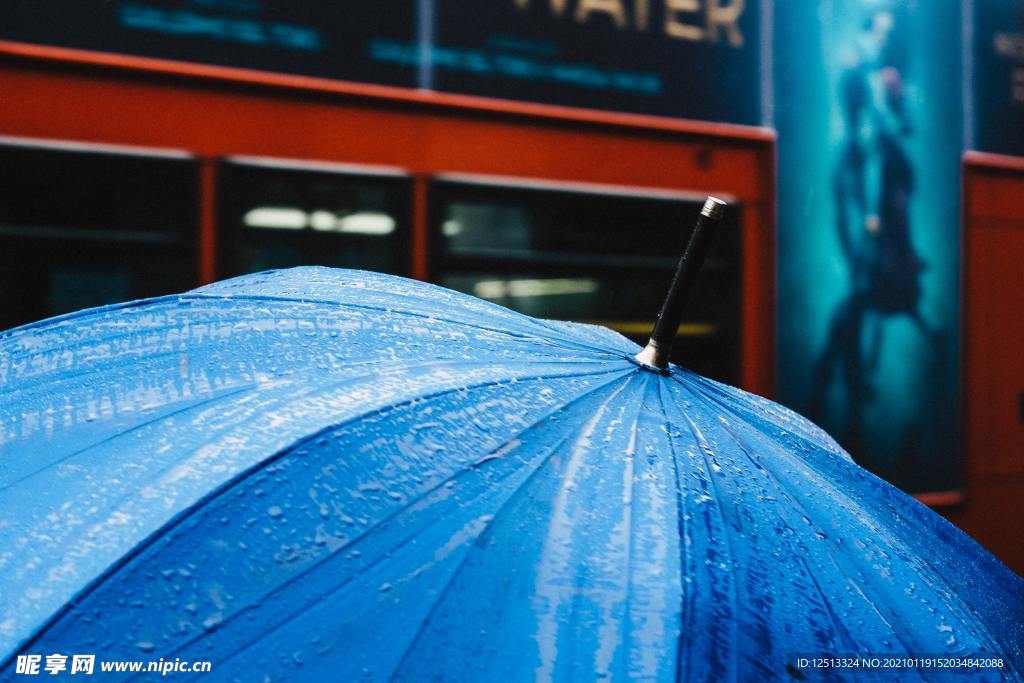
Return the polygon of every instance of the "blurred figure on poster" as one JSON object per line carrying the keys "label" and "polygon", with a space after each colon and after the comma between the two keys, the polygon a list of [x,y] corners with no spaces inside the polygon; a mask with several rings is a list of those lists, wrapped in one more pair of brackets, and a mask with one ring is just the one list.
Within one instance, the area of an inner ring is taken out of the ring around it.
{"label": "blurred figure on poster", "polygon": [[874,376],[878,368],[888,317],[906,314],[937,348],[938,336],[921,314],[921,275],[926,265],[913,246],[909,206],[915,183],[915,170],[906,145],[913,132],[905,97],[905,60],[889,38],[897,27],[894,12],[877,6],[866,14],[862,25],[848,45],[837,87],[837,100],[844,127],[832,183],[838,239],[850,274],[848,292],[833,311],[825,344],[816,361],[808,410],[817,420],[825,413],[828,395],[835,382],[844,395],[845,444],[855,455],[863,449],[865,405],[875,397]]}

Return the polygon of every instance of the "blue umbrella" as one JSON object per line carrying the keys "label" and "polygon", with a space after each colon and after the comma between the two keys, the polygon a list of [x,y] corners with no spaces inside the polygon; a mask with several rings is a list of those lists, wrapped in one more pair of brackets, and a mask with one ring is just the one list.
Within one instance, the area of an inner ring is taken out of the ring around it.
{"label": "blue umbrella", "polygon": [[[671,366],[607,329],[531,318],[430,284],[365,272],[304,267],[241,277],[178,295],[92,309],[0,334],[0,644],[5,676],[13,676],[18,654],[93,653],[101,660],[213,663],[203,680],[493,680],[627,678],[702,680],[794,678],[814,674],[801,659],[831,654],[939,655],[1002,658],[1002,668],[986,671],[992,679],[1020,677],[1024,621],[1023,581],[946,521],[861,468],[821,430],[782,406]],[[927,678],[934,670],[910,668],[904,678]]]}

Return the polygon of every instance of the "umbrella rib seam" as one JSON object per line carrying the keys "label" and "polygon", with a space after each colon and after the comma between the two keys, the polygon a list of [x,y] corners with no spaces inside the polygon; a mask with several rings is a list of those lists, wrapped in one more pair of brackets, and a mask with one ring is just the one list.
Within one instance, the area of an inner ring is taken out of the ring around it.
{"label": "umbrella rib seam", "polygon": [[[423,629],[430,620],[450,588],[461,573],[466,561],[472,553],[472,547],[451,576],[429,610],[427,615],[421,622],[395,667],[389,676],[389,681],[393,680],[420,638]],[[532,471],[508,496],[502,503],[477,538],[477,542],[489,531],[493,523],[524,487],[534,479],[550,460],[569,439],[568,432],[556,444],[552,445],[549,452],[538,458],[538,462]],[[586,396],[590,396],[608,387],[614,383],[614,379],[577,396],[572,402],[565,404],[557,410],[550,413],[521,431],[516,433],[516,437],[520,436],[546,420],[552,415],[560,413],[566,407]]]}
{"label": "umbrella rib seam", "polygon": [[[448,482],[472,470],[478,465],[479,460],[456,472],[415,498],[410,500],[387,516],[379,520],[343,547],[349,548],[381,526],[401,515],[408,509],[442,487]],[[261,595],[259,602],[278,592],[336,556],[343,549],[339,547],[293,576],[273,587],[273,589]],[[537,426],[578,399],[596,392],[614,383],[619,378],[614,378],[588,390],[570,402],[549,413],[515,434],[517,436]],[[270,633],[268,631],[235,649],[236,654],[256,643]],[[218,628],[243,613],[246,608],[242,607],[222,619]],[[302,441],[317,438],[324,432],[341,427],[354,420],[346,420],[333,427],[327,428]],[[205,635],[201,634],[179,646],[170,654],[173,655]],[[286,619],[278,623],[277,628],[304,612],[300,610],[292,614]],[[334,587],[336,591],[349,582],[347,581]],[[376,566],[376,562],[367,567],[366,569]],[[295,449],[289,446],[288,452]],[[439,392],[437,395],[449,392]],[[394,404],[398,407],[403,404]],[[282,456],[287,455],[287,451]]]}
{"label": "umbrella rib seam", "polygon": [[[293,451],[329,432],[361,419],[378,411],[372,410],[343,420],[297,440],[257,463],[241,471],[173,516],[99,574],[83,589],[73,596],[35,631],[31,636],[15,647],[5,661],[0,661],[0,671],[7,669],[13,661],[15,654],[34,644],[62,618],[124,567],[150,547],[186,521],[196,512],[228,492],[237,485]],[[472,385],[456,387],[409,399],[388,406],[387,412],[421,400],[428,399],[468,389],[474,389],[503,383],[494,379]],[[552,378],[582,377],[618,373],[625,375],[635,374],[631,365],[629,368],[619,368],[575,375],[560,375],[519,378],[519,382],[540,380]],[[595,391],[614,382],[615,377],[593,389]]]}
{"label": "umbrella rib seam", "polygon": [[[730,567],[735,568],[735,555],[732,536],[726,516],[721,504],[721,492],[715,479],[713,470],[708,459],[708,454],[702,445],[702,441],[710,447],[703,435],[690,418],[673,401],[672,406],[678,411],[683,418],[683,423],[687,425],[696,443],[696,449],[700,452],[707,478],[715,492],[714,501],[721,520]],[[732,623],[730,627],[731,640],[732,678],[734,682],[738,680],[738,668],[737,651],[739,643],[739,636],[736,624]],[[737,614],[739,607],[739,594],[735,579],[731,578],[729,583],[732,597],[732,613]]]}
{"label": "umbrella rib seam", "polygon": [[[893,627],[894,615],[885,613],[878,598],[869,597],[864,591],[858,589],[865,601],[879,616],[889,629],[893,637],[902,643],[908,653],[917,652],[919,648],[910,647]],[[869,518],[878,526],[883,526],[875,516],[816,471],[815,476],[835,491],[863,516]],[[790,502],[809,518],[808,511],[789,489],[778,477],[768,464],[761,464]],[[834,612],[828,599],[822,591],[817,581],[808,569],[809,575],[827,610],[837,627],[837,632],[843,635],[851,645],[855,645],[852,638],[843,626],[836,622]],[[833,565],[852,585],[856,585],[845,566],[830,546],[826,546],[826,552],[832,561]],[[720,404],[715,397],[705,395],[703,391],[695,390],[690,393],[707,405],[709,401]],[[750,460],[750,455],[732,430],[725,429],[726,433],[739,445],[742,452]],[[757,434],[763,435],[763,431],[740,415],[730,409],[730,413],[737,416]],[[948,582],[925,560],[933,574],[948,587]],[[785,449],[774,449],[786,457],[792,458],[793,454]],[[941,592],[922,577],[936,595],[941,597]],[[814,470],[807,461],[797,458],[798,462]]]}

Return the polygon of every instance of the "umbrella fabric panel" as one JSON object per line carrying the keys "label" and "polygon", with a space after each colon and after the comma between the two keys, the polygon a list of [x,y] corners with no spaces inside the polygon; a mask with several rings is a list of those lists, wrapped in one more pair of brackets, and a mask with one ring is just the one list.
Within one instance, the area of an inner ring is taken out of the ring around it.
{"label": "umbrella fabric panel", "polygon": [[[310,438],[204,503],[85,596],[35,644],[46,649],[96,646],[131,657],[156,649],[163,657],[212,658],[225,680],[256,669],[275,677],[338,675],[343,678],[468,680],[520,678],[586,680],[592,677],[710,680],[780,677],[779,662],[826,652],[1013,652],[1015,641],[993,642],[988,629],[1014,639],[1013,616],[1022,614],[1019,596],[986,622],[974,610],[993,606],[1011,573],[960,559],[956,570],[979,578],[975,606],[955,595],[935,563],[960,556],[955,529],[921,529],[917,504],[812,440],[747,420],[725,406],[740,402],[742,394],[687,373],[664,379],[636,369],[596,377],[563,405],[544,402],[536,413],[508,422],[507,386],[495,385],[413,401]],[[906,548],[928,542],[935,558],[927,567]],[[141,605],[136,612],[119,607],[127,595]],[[858,495],[865,484],[879,499]]]}
{"label": "umbrella fabric panel", "polygon": [[[568,544],[555,541],[557,505],[536,520],[525,511],[506,510],[509,525],[524,517],[530,521],[488,548],[514,547],[507,559],[558,579],[532,585],[526,579],[518,591],[505,584],[486,589],[490,557],[477,553],[481,568],[474,574],[471,560],[449,593],[450,610],[436,609],[432,638],[421,637],[422,656],[404,672],[411,678],[425,670],[445,679],[461,679],[462,666],[502,667],[474,631],[459,628],[459,623],[486,623],[490,611],[496,639],[503,637],[498,618],[509,610],[539,614],[532,641],[516,633],[494,652],[537,652],[541,665],[529,671],[510,668],[494,678],[539,673],[542,679],[586,680],[596,672],[621,679],[644,677],[705,681],[789,678],[782,665],[803,656],[837,653],[883,653],[1008,654],[1019,662],[1023,608],[1020,579],[978,548],[960,532],[908,497],[832,453],[826,444],[806,442],[795,452],[779,445],[794,441],[794,435],[741,419],[707,404],[722,400],[733,404],[742,393],[692,375],[680,374],[659,388],[665,417],[658,432],[642,428],[648,416],[641,415],[638,442],[649,457],[635,453],[628,465],[633,487],[628,506],[633,522],[628,556],[613,551],[616,544],[579,542],[558,561],[541,550],[576,543],[593,530],[577,517]],[[678,519],[676,568],[682,578],[681,611],[675,602],[645,601],[645,582],[655,585],[657,551],[648,556],[638,521],[665,515],[650,530],[665,529]],[[598,618],[581,604],[609,584],[586,570],[610,557],[628,576],[622,606]],[[652,618],[672,625],[671,647],[651,645],[634,628]],[[657,505],[657,489],[673,459],[676,470],[676,510]],[[430,645],[444,641],[446,652],[473,652],[478,657],[443,658]],[[524,547],[531,526],[543,529],[533,551]],[[576,502],[576,510],[594,510],[593,497],[583,493]],[[954,585],[966,576],[976,583],[971,592],[957,592]],[[590,647],[590,640],[605,628],[616,636]],[[824,471],[842,483],[833,490],[819,482]],[[903,680],[931,679],[929,672],[903,672]],[[879,498],[850,497],[850,491],[867,488]],[[651,662],[675,664],[675,672],[646,667]],[[563,471],[570,497],[578,489],[574,480]],[[909,551],[910,547],[925,548],[925,562]],[[592,474],[597,482],[614,479],[614,473]],[[1003,680],[1002,674],[991,672],[979,680]],[[1019,677],[1012,662],[1003,674]],[[889,681],[891,672],[876,672],[875,677]],[[838,508],[830,508],[830,498],[842,501]],[[547,616],[558,627],[543,628]],[[614,658],[601,656],[614,648]]]}
{"label": "umbrella fabric panel", "polygon": [[[386,311],[410,325],[418,318],[430,321],[439,320],[475,329],[488,340],[495,333],[502,342],[510,337],[523,337],[534,343],[563,348],[578,348],[601,352],[612,351],[635,354],[637,349],[634,343],[607,328],[537,319],[459,292],[417,281],[367,271],[304,267],[246,275],[194,289],[195,295],[320,302],[328,302],[354,307],[364,306]],[[385,352],[393,344],[402,344],[401,334],[384,334],[379,351]]]}
{"label": "umbrella fabric panel", "polygon": [[[1024,582],[942,517],[845,459],[776,431],[772,423],[737,422],[715,409],[734,405],[736,391],[692,374],[692,382],[667,383],[665,388],[676,396],[669,404],[680,412],[708,457],[720,501],[735,506],[727,530],[734,541],[726,545],[738,556],[749,553],[739,566],[755,567],[760,560],[782,568],[789,578],[767,582],[773,591],[787,583],[798,589],[794,600],[777,602],[793,618],[804,619],[806,609],[821,616],[820,633],[828,633],[828,643],[802,642],[785,636],[795,624],[782,622],[784,633],[774,634],[770,642],[788,644],[790,655],[839,652],[971,655],[1009,654],[1013,660],[1007,670],[1017,672],[1024,639]],[[759,606],[755,582],[739,592],[742,600]],[[758,661],[747,661],[743,670],[755,670]],[[746,643],[740,650],[745,653],[755,650]]]}
{"label": "umbrella fabric panel", "polygon": [[[568,437],[561,422],[587,416],[621,393],[625,381],[622,373],[595,379],[587,392],[563,405],[569,387],[554,385],[543,399],[540,388],[525,394],[519,382],[514,391],[538,407],[532,412],[507,412],[507,387],[494,386],[408,404],[312,438],[220,494],[172,528],[84,598],[33,645],[74,647],[102,641],[110,651],[139,652],[138,645],[183,657],[201,651],[218,663],[219,676],[257,666],[271,674],[330,672],[344,679],[369,667],[377,675],[390,660],[394,667],[451,575],[507,498],[531,493],[527,482],[533,469],[563,453]],[[117,609],[126,594],[158,613]],[[417,433],[408,430],[415,425],[429,425]]]}
{"label": "umbrella fabric panel", "polygon": [[[623,338],[585,328],[565,347],[556,338],[572,336],[559,324],[536,322],[502,308],[473,300],[473,309],[492,309],[498,321],[491,328],[473,323],[462,305],[451,307],[459,322],[417,315],[392,307],[400,294],[385,286],[380,304],[373,304],[374,289],[350,285],[373,277],[328,269],[298,269],[223,282],[209,294],[194,293],[96,309],[23,327],[0,335],[0,511],[0,570],[6,598],[0,602],[0,651],[10,652],[83,587],[166,522],[227,481],[293,443],[328,426],[417,396],[505,379],[569,376],[607,370],[607,360],[636,347]],[[286,289],[306,292],[307,299],[247,294],[246,281],[287,282]],[[385,277],[402,283],[410,301],[461,296],[433,286]]]}
{"label": "umbrella fabric panel", "polygon": [[0,530],[0,638],[9,657],[26,637],[35,649],[103,652],[107,657],[210,659],[215,680],[247,679],[255,668],[275,678],[593,679],[595,673],[612,678],[711,680],[790,677],[781,667],[797,655],[835,653],[988,654],[1021,661],[1024,615],[1022,581],[947,522],[861,469],[820,429],[778,405],[684,371],[648,372],[631,361],[636,346],[605,329],[532,319],[440,288],[386,276],[324,269],[298,269],[240,278],[184,294],[76,314],[0,334],[0,509],[5,511]]}

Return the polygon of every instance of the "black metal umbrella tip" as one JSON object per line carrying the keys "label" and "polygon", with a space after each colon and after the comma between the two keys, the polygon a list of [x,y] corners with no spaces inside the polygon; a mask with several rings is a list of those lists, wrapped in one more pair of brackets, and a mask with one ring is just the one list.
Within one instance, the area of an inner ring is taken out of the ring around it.
{"label": "black metal umbrella tip", "polygon": [[688,294],[702,266],[717,226],[723,219],[727,202],[709,195],[703,204],[696,225],[685,250],[679,261],[670,287],[647,346],[635,358],[640,364],[659,370],[667,369],[672,346],[680,324]]}

